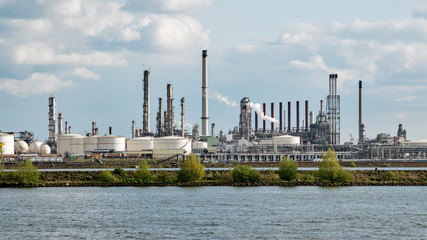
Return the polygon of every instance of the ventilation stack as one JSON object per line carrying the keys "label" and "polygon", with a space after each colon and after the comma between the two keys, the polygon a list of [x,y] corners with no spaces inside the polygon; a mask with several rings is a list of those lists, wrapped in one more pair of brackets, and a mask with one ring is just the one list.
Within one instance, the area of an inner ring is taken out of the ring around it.
{"label": "ventilation stack", "polygon": [[184,107],[185,103],[185,99],[183,96],[181,99],[181,136],[183,137],[185,136],[185,132],[184,128],[185,126],[184,113],[185,109]]}
{"label": "ventilation stack", "polygon": [[330,126],[329,141],[330,144],[335,145],[340,144],[340,97],[337,93],[337,82],[338,74],[330,74],[329,77],[329,94],[327,97],[327,110],[328,122]]}
{"label": "ventilation stack", "polygon": [[58,135],[61,135],[62,133],[62,127],[63,115],[64,114],[60,113],[58,115]]}
{"label": "ventilation stack", "polygon": [[144,94],[143,111],[143,134],[144,136],[149,135],[150,131],[150,96],[149,92],[150,80],[150,72],[149,70],[145,70],[144,72],[143,85]]}
{"label": "ventilation stack", "polygon": [[209,120],[208,113],[208,87],[207,66],[207,50],[202,50],[202,118],[201,116],[202,122],[202,136],[208,136],[208,118]]}
{"label": "ventilation stack", "polygon": [[174,129],[173,124],[174,118],[173,93],[173,89],[171,84],[167,84],[167,109],[166,120],[167,122],[165,128],[166,128],[166,132],[168,136],[172,136],[174,133]]}
{"label": "ventilation stack", "polygon": [[159,136],[159,137],[163,135],[163,120],[162,113],[163,115],[162,102],[162,98],[158,98],[159,103],[159,107],[156,120],[157,120],[157,136]]}
{"label": "ventilation stack", "polygon": [[361,144],[363,144],[364,139],[363,135],[364,127],[362,119],[362,81],[359,81],[359,129],[359,139],[358,143]]}

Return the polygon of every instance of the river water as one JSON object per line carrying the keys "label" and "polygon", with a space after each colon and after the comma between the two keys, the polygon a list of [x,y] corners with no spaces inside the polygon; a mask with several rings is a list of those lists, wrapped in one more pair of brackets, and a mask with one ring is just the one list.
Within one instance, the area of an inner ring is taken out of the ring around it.
{"label": "river water", "polygon": [[26,189],[4,188],[0,189],[0,239],[172,239],[427,239],[427,187],[418,187],[364,186],[362,187],[112,187],[32,188]]}

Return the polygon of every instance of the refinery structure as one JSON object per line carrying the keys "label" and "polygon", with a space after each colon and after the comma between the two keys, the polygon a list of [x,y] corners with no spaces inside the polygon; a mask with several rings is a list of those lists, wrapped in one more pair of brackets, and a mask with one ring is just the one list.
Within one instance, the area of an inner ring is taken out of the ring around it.
{"label": "refinery structure", "polygon": [[[137,129],[135,120],[131,122],[131,138],[113,135],[111,126],[107,134],[101,135],[94,121],[91,131],[85,135],[72,133],[71,126],[67,121],[63,124],[65,114],[56,112],[57,105],[56,98],[52,96],[48,98],[48,122],[49,136],[46,142],[35,141],[33,133],[26,131],[16,132],[0,131],[0,145],[2,157],[6,161],[15,161],[30,157],[35,161],[61,161],[72,158],[84,158],[96,156],[119,158],[173,159],[181,159],[191,153],[198,155],[203,161],[222,162],[275,162],[287,157],[300,161],[316,161],[320,159],[323,152],[330,148],[334,149],[339,160],[427,160],[427,141],[407,141],[406,131],[400,123],[395,137],[380,132],[374,140],[366,138],[362,115],[362,81],[359,81],[359,107],[358,138],[345,143],[341,142],[340,130],[341,126],[340,108],[340,96],[338,92],[338,74],[329,74],[329,81],[324,81],[329,83],[329,93],[315,105],[319,107],[318,111],[310,111],[308,100],[292,102],[264,103],[262,104],[251,102],[249,97],[243,97],[240,102],[239,119],[236,119],[237,126],[225,133],[221,131],[217,136],[214,122],[209,127],[208,100],[208,79],[207,50],[202,50],[202,89],[201,130],[199,134],[199,124],[194,124],[191,132],[185,130],[185,97],[179,98],[180,113],[175,114],[175,110],[172,84],[166,85],[166,98],[159,97],[157,112],[153,115],[150,106],[150,69],[144,70],[142,84],[143,84],[142,129]],[[156,127],[150,125],[150,119],[155,116]],[[180,121],[174,120],[177,115]],[[304,112],[299,111],[303,108]]]}

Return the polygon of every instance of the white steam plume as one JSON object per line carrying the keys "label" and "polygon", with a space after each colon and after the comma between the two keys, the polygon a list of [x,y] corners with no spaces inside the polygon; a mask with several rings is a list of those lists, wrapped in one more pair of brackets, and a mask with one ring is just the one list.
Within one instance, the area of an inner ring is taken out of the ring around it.
{"label": "white steam plume", "polygon": [[216,91],[214,91],[214,95],[213,97],[218,101],[224,103],[228,106],[234,107],[238,106],[238,103],[234,101],[229,99],[230,98],[221,94]]}
{"label": "white steam plume", "polygon": [[261,104],[257,103],[254,103],[250,102],[250,107],[255,111],[256,111],[261,118],[261,119],[271,122],[276,123],[280,122],[276,119],[265,115],[261,107]]}

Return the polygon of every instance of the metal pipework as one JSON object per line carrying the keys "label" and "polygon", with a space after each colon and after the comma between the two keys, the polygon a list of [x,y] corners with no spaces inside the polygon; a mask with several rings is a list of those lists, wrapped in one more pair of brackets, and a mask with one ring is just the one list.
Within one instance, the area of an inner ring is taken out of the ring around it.
{"label": "metal pipework", "polygon": [[207,66],[207,50],[202,50],[202,118],[201,116],[202,122],[202,136],[208,136],[208,118],[209,120],[208,113],[208,87]]}
{"label": "metal pipework", "polygon": [[305,102],[305,132],[308,132],[309,124],[309,104],[307,99]]}
{"label": "metal pipework", "polygon": [[184,119],[184,109],[185,99],[183,96],[181,99],[181,135],[183,138],[185,134],[184,127],[185,126]]}
{"label": "metal pipework", "polygon": [[[263,120],[263,133],[266,133],[266,120]],[[263,103],[263,113],[265,117],[266,114],[266,103]]]}
{"label": "metal pipework", "polygon": [[296,131],[298,134],[299,130],[300,124],[299,114],[300,116],[299,101],[296,101],[296,116],[297,114],[296,119],[296,125],[297,123],[296,127]]}
{"label": "metal pipework", "polygon": [[144,93],[143,112],[143,133],[144,135],[148,135],[150,131],[150,96],[149,92],[150,72],[149,70],[144,70],[143,87]]}
{"label": "metal pipework", "polygon": [[58,135],[62,134],[62,127],[63,115],[64,114],[60,113],[58,115]]}
{"label": "metal pipework", "polygon": [[288,102],[288,131],[290,134],[292,129],[291,128],[291,102]]}
{"label": "metal pipework", "polygon": [[283,114],[282,102],[279,102],[279,120],[280,118],[279,123],[279,132],[282,133],[283,127],[282,129],[283,124],[282,126],[283,121],[282,116],[283,118],[282,114]]}
{"label": "metal pipework", "polygon": [[[271,118],[274,118],[274,103],[271,103]],[[271,133],[274,133],[274,123],[275,122],[271,121]]]}
{"label": "metal pipework", "polygon": [[359,144],[362,144],[363,142],[363,130],[362,113],[362,82],[360,79],[359,84],[359,129]]}

